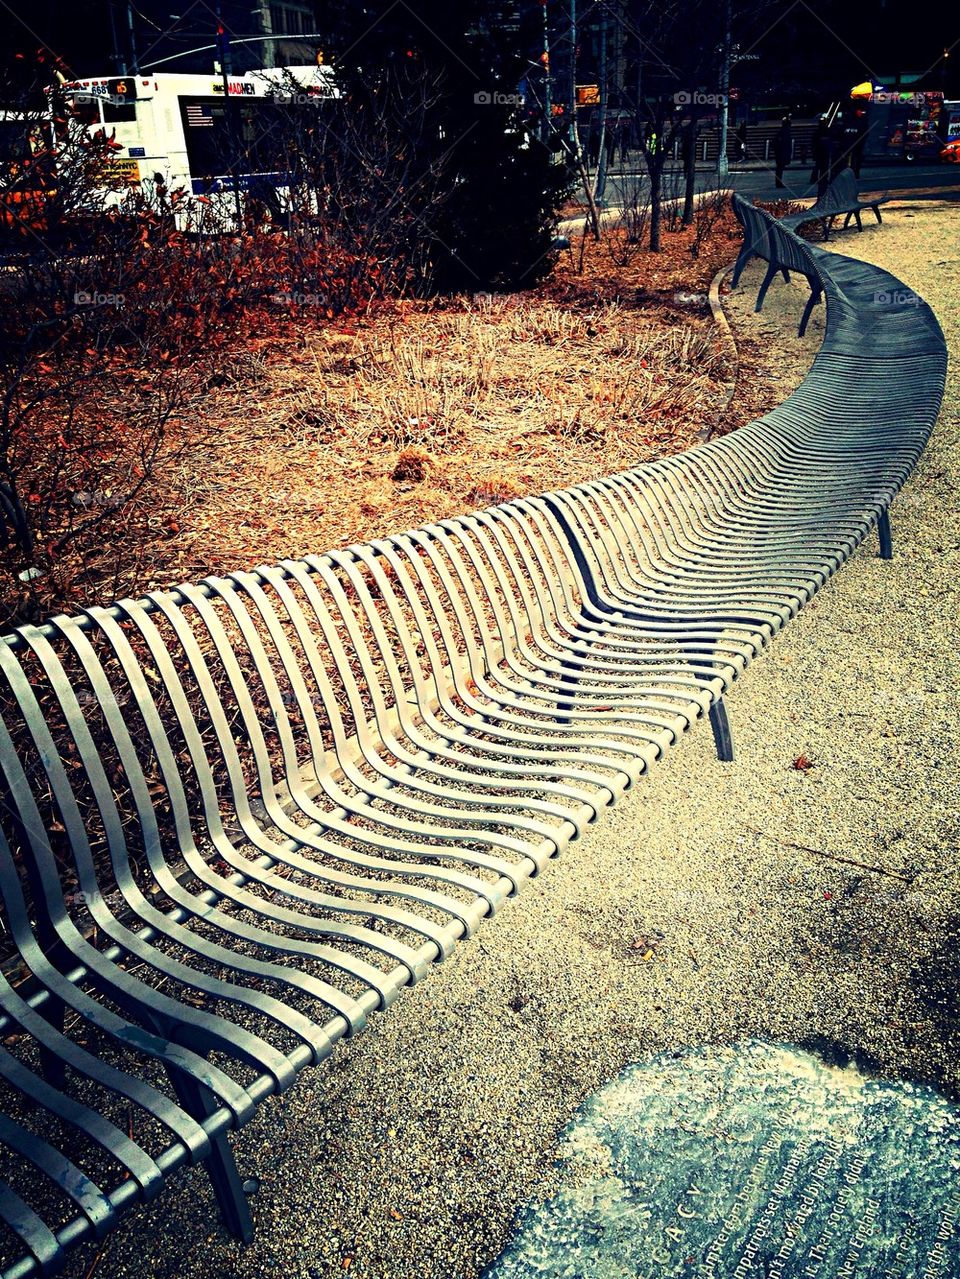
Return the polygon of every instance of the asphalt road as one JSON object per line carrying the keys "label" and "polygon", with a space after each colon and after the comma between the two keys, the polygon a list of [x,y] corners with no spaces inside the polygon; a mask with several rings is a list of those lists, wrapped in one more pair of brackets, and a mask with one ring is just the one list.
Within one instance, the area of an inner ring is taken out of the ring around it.
{"label": "asphalt road", "polygon": [[[933,163],[916,163],[899,165],[863,166],[860,177],[860,191],[880,190],[922,192],[940,199],[960,199],[960,165]],[[785,189],[776,189],[773,168],[732,168],[729,181],[737,191],[752,198],[769,199],[813,199],[816,195],[816,187],[810,183],[810,167],[795,164],[785,172]],[[638,181],[645,181],[641,163],[635,163],[632,155],[623,171],[616,170],[608,177],[604,202],[611,206],[618,205],[631,198]],[[713,189],[718,185],[715,167],[702,166],[697,170],[697,187],[699,191]],[[669,186],[675,173],[677,182],[682,181],[679,171],[671,170],[666,177]]]}

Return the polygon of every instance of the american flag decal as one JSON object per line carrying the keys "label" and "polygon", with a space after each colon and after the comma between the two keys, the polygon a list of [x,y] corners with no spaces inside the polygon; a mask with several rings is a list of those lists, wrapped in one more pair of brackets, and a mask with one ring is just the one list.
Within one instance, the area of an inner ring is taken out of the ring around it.
{"label": "american flag decal", "polygon": [[188,125],[192,127],[213,127],[213,117],[204,106],[195,104],[190,104],[186,106],[186,120]]}

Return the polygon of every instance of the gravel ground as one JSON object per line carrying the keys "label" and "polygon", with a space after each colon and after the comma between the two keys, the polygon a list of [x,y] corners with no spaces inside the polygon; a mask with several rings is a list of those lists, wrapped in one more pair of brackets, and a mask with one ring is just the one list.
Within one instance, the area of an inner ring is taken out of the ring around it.
{"label": "gravel ground", "polygon": [[[629,798],[493,924],[347,1050],[265,1109],[237,1141],[241,1169],[263,1180],[254,1207],[259,1237],[247,1251],[224,1240],[202,1175],[186,1179],[107,1242],[95,1275],[210,1276],[364,1276],[368,1279],[472,1279],[500,1251],[516,1210],[535,1188],[548,1191],[556,1134],[582,1099],[627,1064],[668,1048],[755,1038],[842,1049],[882,1075],[960,1087],[960,1069],[949,1051],[960,965],[956,722],[960,704],[955,622],[960,613],[960,531],[957,512],[960,319],[960,207],[927,203],[891,205],[884,226],[839,238],[836,248],[887,266],[934,305],[953,351],[947,407],[918,471],[892,510],[896,559],[881,562],[873,539],[784,633],[728,699],[738,755],[735,764],[718,764],[706,726],[681,744]],[[803,297],[798,287],[774,284],[761,318],[749,311],[758,280],[755,272],[727,302],[734,334],[767,330],[786,350],[781,379],[785,394],[801,375],[820,337],[818,319],[802,343],[793,336]]]}

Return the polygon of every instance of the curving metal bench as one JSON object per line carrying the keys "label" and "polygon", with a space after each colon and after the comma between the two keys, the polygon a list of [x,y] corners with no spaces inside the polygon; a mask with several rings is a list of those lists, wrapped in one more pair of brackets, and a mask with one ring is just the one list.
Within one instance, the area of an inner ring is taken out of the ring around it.
{"label": "curving metal bench", "polygon": [[775,277],[780,273],[789,284],[792,272],[806,278],[811,291],[798,327],[798,336],[804,336],[812,309],[823,297],[823,285],[817,262],[797,237],[785,231],[782,224],[770,214],[734,193],[732,197],[732,209],[743,230],[743,243],[733,268],[732,285],[737,288],[745,266],[754,256],[768,262],[768,269],[759,289],[755,307],[756,312],[760,312],[768,290]]}
{"label": "curving metal bench", "polygon": [[136,1203],[153,1198],[185,1164],[208,1167],[227,1228],[247,1240],[253,1223],[227,1135],[447,956],[625,792],[698,719],[711,712],[721,751],[730,754],[718,708],[730,685],[885,516],[932,430],[944,385],[945,342],[928,307],[893,299],[893,276],[791,240],[791,250],[827,295],[826,337],[804,384],[778,408],[729,436],[624,474],[504,505],[342,551],[218,578],[21,629],[0,642],[0,764],[6,796],[0,819],[0,889],[8,960],[0,975],[0,1203],[4,1279],[56,1272],[73,1246],[100,1239]]}
{"label": "curving metal bench", "polygon": [[786,215],[780,219],[781,224],[792,230],[797,230],[804,225],[818,220],[821,224],[824,240],[829,240],[832,223],[838,216],[844,216],[843,230],[849,225],[851,218],[855,219],[858,231],[862,231],[862,212],[871,208],[878,224],[882,222],[879,206],[891,199],[887,193],[874,197],[861,198],[858,193],[858,181],[851,169],[844,167],[810,207],[800,212]]}

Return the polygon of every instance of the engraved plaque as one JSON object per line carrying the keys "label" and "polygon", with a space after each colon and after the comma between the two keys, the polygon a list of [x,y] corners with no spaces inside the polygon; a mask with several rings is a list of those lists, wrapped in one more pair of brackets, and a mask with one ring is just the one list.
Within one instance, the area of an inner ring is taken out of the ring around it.
{"label": "engraved plaque", "polygon": [[732,1047],[706,1047],[663,1056],[631,1067],[587,1101],[562,1136],[558,1193],[525,1209],[509,1247],[487,1272],[487,1279],[791,1279],[956,1279],[960,1274],[960,1111],[932,1088],[874,1079],[792,1047],[751,1041]]}

